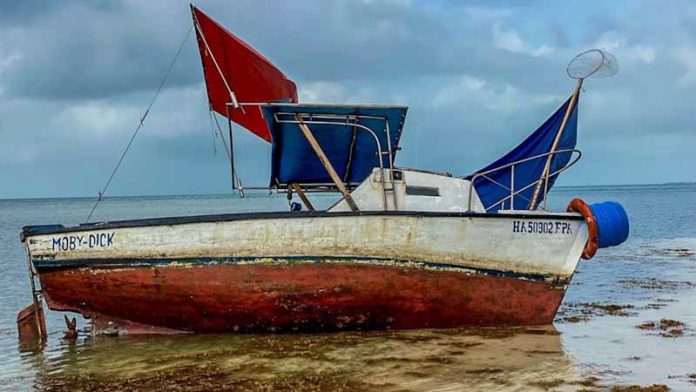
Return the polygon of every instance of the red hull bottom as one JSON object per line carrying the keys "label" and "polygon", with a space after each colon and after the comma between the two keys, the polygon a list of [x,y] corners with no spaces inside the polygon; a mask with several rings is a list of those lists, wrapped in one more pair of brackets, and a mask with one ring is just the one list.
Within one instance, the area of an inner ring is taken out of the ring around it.
{"label": "red hull bottom", "polygon": [[565,285],[552,285],[547,282],[471,273],[448,269],[441,270],[361,263],[308,263],[266,264],[261,263],[188,266],[154,266],[126,268],[79,268],[43,272],[40,279],[50,309],[78,312],[93,320],[94,333],[106,331],[131,333],[194,332],[263,332],[438,328],[447,328],[465,326],[530,325],[551,323],[564,294]]}

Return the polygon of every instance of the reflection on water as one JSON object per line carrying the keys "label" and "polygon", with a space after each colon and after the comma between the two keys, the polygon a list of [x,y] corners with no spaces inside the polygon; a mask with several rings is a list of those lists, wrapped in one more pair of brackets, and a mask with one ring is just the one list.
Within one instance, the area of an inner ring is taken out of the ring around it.
{"label": "reflection on water", "polygon": [[576,390],[582,385],[592,385],[594,380],[577,374],[572,361],[563,351],[558,333],[553,327],[533,328],[345,333],[313,335],[186,335],[171,337],[148,337],[92,338],[65,346],[57,357],[28,356],[23,359],[36,369],[35,388],[53,390],[71,389],[120,390],[135,387],[145,389],[193,388],[204,390],[231,387],[250,390],[286,389],[339,390],[365,390],[378,388],[385,390],[450,390],[479,389],[544,390],[549,387]]}

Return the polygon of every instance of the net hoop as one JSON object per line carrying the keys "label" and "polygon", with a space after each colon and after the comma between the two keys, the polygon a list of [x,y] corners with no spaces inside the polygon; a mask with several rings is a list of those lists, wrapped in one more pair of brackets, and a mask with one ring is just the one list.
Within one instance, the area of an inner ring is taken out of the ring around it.
{"label": "net hoop", "polygon": [[615,75],[618,71],[618,63],[615,57],[609,53],[599,49],[590,49],[575,56],[568,64],[566,71],[569,77],[576,79],[583,79],[591,77],[599,78],[600,77],[609,77]]}

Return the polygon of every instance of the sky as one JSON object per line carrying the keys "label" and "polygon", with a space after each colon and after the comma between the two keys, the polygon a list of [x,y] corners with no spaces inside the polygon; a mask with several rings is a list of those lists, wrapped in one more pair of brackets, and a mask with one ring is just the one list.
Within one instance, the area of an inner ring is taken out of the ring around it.
{"label": "sky", "polygon": [[[514,147],[548,117],[571,94],[575,82],[566,75],[566,65],[575,54],[594,47],[606,50],[618,58],[619,73],[611,78],[587,80],[580,100],[578,142],[584,158],[560,178],[558,185],[600,185],[696,181],[696,3],[689,1],[437,1],[393,0],[222,1],[202,0],[195,4],[261,52],[297,83],[301,102],[405,104],[410,108],[396,164],[469,175]],[[95,196],[104,185],[192,23],[188,2],[154,0],[3,1],[0,17],[0,198]],[[212,133],[199,54],[192,34],[108,191],[107,195],[149,195],[225,193],[230,191],[229,166],[221,140]],[[268,185],[270,146],[239,128],[235,134],[237,166],[241,180],[246,185]]]}

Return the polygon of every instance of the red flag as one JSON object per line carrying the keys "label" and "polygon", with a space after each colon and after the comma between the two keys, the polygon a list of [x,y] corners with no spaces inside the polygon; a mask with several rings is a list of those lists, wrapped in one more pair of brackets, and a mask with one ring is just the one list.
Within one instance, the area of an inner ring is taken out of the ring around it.
{"label": "red flag", "polygon": [[198,40],[209,101],[213,110],[239,124],[260,137],[270,142],[271,136],[266,122],[263,117],[259,106],[242,106],[238,108],[227,104],[242,103],[262,103],[282,101],[297,102],[297,89],[295,83],[289,79],[264,56],[193,5],[192,12]]}

